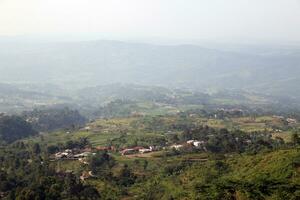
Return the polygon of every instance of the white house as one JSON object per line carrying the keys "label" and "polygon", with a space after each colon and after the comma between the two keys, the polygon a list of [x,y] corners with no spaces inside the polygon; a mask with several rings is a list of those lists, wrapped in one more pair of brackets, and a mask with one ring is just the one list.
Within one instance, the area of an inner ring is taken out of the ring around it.
{"label": "white house", "polygon": [[194,140],[189,140],[185,143],[190,144],[192,144],[196,141]]}
{"label": "white house", "polygon": [[150,149],[145,149],[147,148],[143,149],[139,149],[139,153],[145,154],[143,153],[149,153],[153,151]]}
{"label": "white house", "polygon": [[177,150],[181,149],[183,146],[184,145],[172,145],[171,148],[173,148]]}
{"label": "white house", "polygon": [[193,144],[195,147],[200,147],[205,144],[205,141],[194,141]]}

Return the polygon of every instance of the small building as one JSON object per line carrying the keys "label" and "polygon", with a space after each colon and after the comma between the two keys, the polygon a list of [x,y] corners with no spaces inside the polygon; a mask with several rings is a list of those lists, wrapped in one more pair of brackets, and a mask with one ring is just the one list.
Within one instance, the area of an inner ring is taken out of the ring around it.
{"label": "small building", "polygon": [[55,154],[55,158],[58,159],[67,158],[71,155],[69,153],[65,152],[59,152]]}
{"label": "small building", "polygon": [[88,132],[92,129],[88,126],[87,126],[83,129],[87,132]]}
{"label": "small building", "polygon": [[79,158],[77,159],[82,158],[83,158],[91,156],[92,155],[96,155],[94,153],[88,152],[84,152],[79,154],[74,155],[74,158]]}
{"label": "small building", "polygon": [[72,152],[72,150],[71,149],[67,149],[63,152],[71,154]]}
{"label": "small building", "polygon": [[106,147],[98,146],[97,145],[96,150],[101,151],[107,151],[112,149],[110,147]]}
{"label": "small building", "polygon": [[205,141],[192,140],[188,140],[186,143],[193,146],[198,147],[199,147],[205,144]]}
{"label": "small building", "polygon": [[203,146],[206,142],[204,141],[194,141],[193,144],[195,147],[199,147]]}
{"label": "small building", "polygon": [[292,118],[287,118],[286,121],[290,124],[296,124],[297,122],[297,120]]}
{"label": "small building", "polygon": [[184,147],[182,146],[184,145],[178,144],[180,145],[174,144],[176,145],[172,145],[171,148],[178,150]]}
{"label": "small building", "polygon": [[139,151],[141,149],[145,149],[145,148],[141,146],[136,146],[138,147],[133,147],[134,150]]}
{"label": "small building", "polygon": [[139,153],[144,154],[144,153],[148,153],[152,152],[152,149],[148,149],[144,148],[145,149],[139,149]]}
{"label": "small building", "polygon": [[124,155],[128,155],[133,154],[137,152],[137,150],[133,149],[125,149],[121,151],[121,154]]}
{"label": "small building", "polygon": [[194,145],[192,144],[196,141],[194,140],[189,140],[185,143],[190,144]]}

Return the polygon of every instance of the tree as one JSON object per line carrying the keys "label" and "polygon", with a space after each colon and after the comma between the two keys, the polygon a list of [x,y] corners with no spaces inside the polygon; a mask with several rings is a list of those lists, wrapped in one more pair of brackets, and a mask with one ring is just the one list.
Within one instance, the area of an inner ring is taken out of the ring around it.
{"label": "tree", "polygon": [[47,153],[52,154],[53,154],[59,151],[59,147],[54,145],[51,145],[47,147]]}
{"label": "tree", "polygon": [[90,169],[94,175],[101,176],[105,176],[103,177],[109,176],[110,172],[109,171],[114,165],[115,164],[115,160],[106,152],[98,152],[95,156],[91,157],[90,162]]}
{"label": "tree", "polygon": [[125,164],[122,169],[118,178],[120,180],[118,181],[120,185],[127,187],[133,184],[134,184],[136,178],[135,176],[131,171],[127,164]]}
{"label": "tree", "polygon": [[295,146],[299,144],[300,144],[300,138],[298,134],[297,133],[293,133],[291,139],[291,140],[294,145]]}
{"label": "tree", "polygon": [[37,155],[41,153],[41,149],[39,144],[37,143],[36,142],[33,146],[33,152],[36,156]]}
{"label": "tree", "polygon": [[82,191],[80,195],[81,197],[81,199],[92,200],[97,200],[101,199],[101,197],[98,191],[94,188],[90,186],[85,186],[85,187]]}

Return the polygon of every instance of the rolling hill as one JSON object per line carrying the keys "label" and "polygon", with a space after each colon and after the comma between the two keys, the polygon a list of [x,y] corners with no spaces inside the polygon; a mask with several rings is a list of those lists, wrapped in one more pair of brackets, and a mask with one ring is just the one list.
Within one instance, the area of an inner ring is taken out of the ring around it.
{"label": "rolling hill", "polygon": [[9,42],[0,41],[0,78],[2,82],[48,83],[62,85],[70,88],[100,85],[115,83],[133,83],[147,85],[155,85],[179,88],[191,88],[203,91],[207,91],[227,89],[235,89],[266,93],[273,95],[294,97],[300,99],[300,88],[298,83],[300,78],[300,49],[295,47],[279,49],[274,48],[257,52],[215,50],[193,45],[156,45],[136,43],[130,43],[115,41],[100,41],[53,43]]}

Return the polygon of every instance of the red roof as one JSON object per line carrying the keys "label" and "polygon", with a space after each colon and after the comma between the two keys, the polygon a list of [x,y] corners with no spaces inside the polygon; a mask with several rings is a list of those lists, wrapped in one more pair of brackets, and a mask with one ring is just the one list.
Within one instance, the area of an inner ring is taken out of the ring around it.
{"label": "red roof", "polygon": [[138,146],[136,147],[131,148],[135,150],[146,149],[144,147]]}

